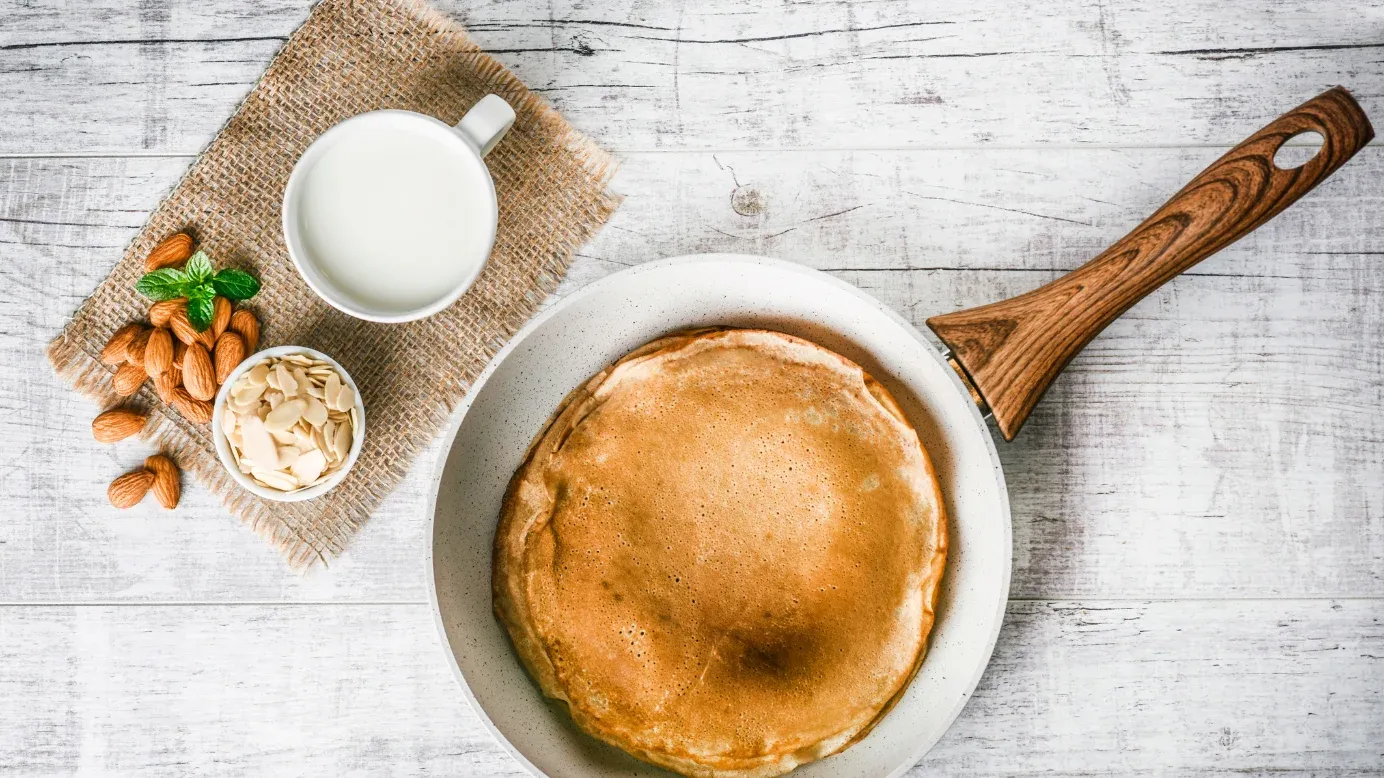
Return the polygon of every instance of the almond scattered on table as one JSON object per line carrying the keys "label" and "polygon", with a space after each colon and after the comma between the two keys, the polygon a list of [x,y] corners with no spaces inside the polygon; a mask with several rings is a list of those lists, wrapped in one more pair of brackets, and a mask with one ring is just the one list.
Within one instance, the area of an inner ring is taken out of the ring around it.
{"label": "almond scattered on table", "polygon": [[144,468],[121,476],[114,480],[108,488],[108,499],[113,506],[120,509],[130,508],[142,500],[149,490],[154,480],[154,474]]}
{"label": "almond scattered on table", "polygon": [[126,361],[128,344],[144,327],[140,322],[133,322],[123,326],[113,334],[104,347],[101,356],[101,361],[107,365],[114,366]]}
{"label": "almond scattered on table", "polygon": [[112,383],[116,393],[122,396],[130,396],[139,390],[148,377],[143,365],[135,362],[125,362],[118,367],[112,379]]}
{"label": "almond scattered on table", "polygon": [[211,402],[193,398],[184,387],[177,387],[172,392],[172,405],[178,412],[190,421],[196,424],[206,424],[212,420],[213,406]]}
{"label": "almond scattered on table", "polygon": [[222,384],[246,356],[246,350],[244,342],[239,334],[227,331],[223,333],[218,337],[213,354],[213,361],[216,383]]}
{"label": "almond scattered on table", "polygon": [[158,377],[171,367],[174,352],[172,335],[168,329],[158,328],[151,331],[145,346],[143,363],[146,371],[150,376]]}
{"label": "almond scattered on table", "polygon": [[179,310],[185,310],[188,298],[178,297],[154,303],[149,310],[149,321],[155,327],[170,327],[172,316]]}
{"label": "almond scattered on table", "polygon": [[159,243],[148,256],[145,263],[146,273],[170,267],[181,266],[192,255],[193,243],[192,237],[185,233],[177,233]]}
{"label": "almond scattered on table", "polygon": [[210,329],[213,341],[219,338],[226,330],[231,320],[233,307],[230,301],[226,298],[218,295],[213,300],[213,315]]}
{"label": "almond scattered on table", "polygon": [[144,361],[144,353],[153,330],[141,327],[140,331],[136,332],[127,343],[125,353],[125,361],[142,365]]}
{"label": "almond scattered on table", "polygon": [[154,377],[154,385],[156,393],[163,402],[171,406],[173,402],[174,390],[181,388],[181,371],[174,371],[171,367],[167,370]]}
{"label": "almond scattered on table", "polygon": [[344,466],[353,445],[359,420],[355,393],[330,363],[297,354],[269,358],[255,365],[232,384],[223,413],[221,427],[240,471],[264,487],[289,492],[321,484]]}
{"label": "almond scattered on table", "polygon": [[197,341],[198,333],[191,325],[185,306],[172,311],[168,324],[172,332],[181,343],[188,345]]}
{"label": "almond scattered on table", "polygon": [[129,437],[142,430],[148,418],[146,414],[127,408],[113,408],[102,413],[95,418],[92,423],[93,436],[98,442],[107,443],[113,443]]}
{"label": "almond scattered on table", "polygon": [[175,464],[168,456],[161,454],[156,454],[145,459],[145,469],[153,474],[151,488],[156,498],[163,507],[170,510],[176,508],[180,498],[179,470]]}
{"label": "almond scattered on table", "polygon": [[[220,384],[258,344],[260,326],[251,312],[235,310],[233,301],[249,299],[259,291],[259,281],[247,272],[229,267],[217,272],[204,252],[196,251],[191,236],[180,232],[161,242],[145,260],[146,273],[135,286],[137,291],[154,300],[147,313],[153,328],[134,321],[118,329],[101,349],[100,361],[115,368],[111,386],[122,396],[134,395],[151,376],[157,396],[194,424],[209,424],[213,415],[212,400]],[[128,508],[139,502],[151,488],[164,508],[174,509],[180,498],[179,470],[171,458],[162,454],[147,458],[143,469],[122,475],[110,484],[107,497],[116,508]],[[142,431],[149,415],[129,408],[113,408],[97,416],[92,423],[93,436],[100,442],[113,443]]]}
{"label": "almond scattered on table", "polygon": [[188,345],[182,365],[183,384],[190,395],[197,400],[210,400],[216,395],[217,389],[216,375],[209,354],[199,341]]}
{"label": "almond scattered on table", "polygon": [[240,335],[244,343],[247,355],[255,352],[259,343],[260,333],[260,325],[253,313],[244,309],[239,309],[234,312],[231,318],[230,329]]}

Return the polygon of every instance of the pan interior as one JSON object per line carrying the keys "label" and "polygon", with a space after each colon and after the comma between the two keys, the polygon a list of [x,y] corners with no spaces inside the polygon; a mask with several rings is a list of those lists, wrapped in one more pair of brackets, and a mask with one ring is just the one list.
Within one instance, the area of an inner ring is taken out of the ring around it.
{"label": "pan interior", "polygon": [[906,322],[860,291],[816,271],[786,262],[728,255],[706,255],[652,263],[612,276],[558,302],[519,333],[478,381],[456,420],[453,443],[438,465],[433,506],[432,589],[439,623],[465,694],[492,731],[530,771],[557,776],[649,776],[650,767],[579,732],[564,712],[544,702],[525,672],[491,610],[491,548],[505,490],[528,445],[569,390],[636,347],[668,333],[696,327],[723,326],[774,329],[811,340],[854,361],[882,383],[897,400],[933,459],[946,504],[951,552],[927,659],[895,708],[864,740],[842,753],[801,768],[794,775],[892,775],[904,772],[940,737],[963,706],[986,665],[1003,615],[1010,567],[1010,530],[1007,497],[991,440],[976,409],[938,353]]}

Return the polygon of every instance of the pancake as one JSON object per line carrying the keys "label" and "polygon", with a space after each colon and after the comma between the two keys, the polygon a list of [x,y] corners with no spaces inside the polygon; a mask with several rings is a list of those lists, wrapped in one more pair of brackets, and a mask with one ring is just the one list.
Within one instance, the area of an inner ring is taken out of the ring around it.
{"label": "pancake", "polygon": [[494,606],[522,661],[545,695],[563,702],[580,729],[645,761],[692,776],[771,777],[838,751],[865,736],[901,695],[922,661],[946,554],[946,532],[941,493],[929,458],[894,398],[855,363],[807,341],[769,330],[715,329],[670,335],[634,351],[572,392],[533,443],[509,486],[494,544]]}

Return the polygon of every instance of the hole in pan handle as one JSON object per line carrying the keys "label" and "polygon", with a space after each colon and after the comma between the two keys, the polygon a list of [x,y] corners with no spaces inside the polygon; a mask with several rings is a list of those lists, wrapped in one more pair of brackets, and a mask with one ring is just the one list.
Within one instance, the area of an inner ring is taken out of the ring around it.
{"label": "hole in pan handle", "polygon": [[[1349,92],[1336,86],[1281,116],[1215,161],[1129,234],[1080,267],[1043,287],[1004,301],[929,318],[926,323],[946,345],[970,388],[984,400],[1006,440],[1012,440],[1053,380],[1082,348],[1123,312],[1169,280],[1262,225],[1325,180],[1373,138],[1371,123]],[[1302,166],[1284,170],[1275,165],[1275,155],[1286,140],[1309,130],[1324,137],[1320,151]]]}

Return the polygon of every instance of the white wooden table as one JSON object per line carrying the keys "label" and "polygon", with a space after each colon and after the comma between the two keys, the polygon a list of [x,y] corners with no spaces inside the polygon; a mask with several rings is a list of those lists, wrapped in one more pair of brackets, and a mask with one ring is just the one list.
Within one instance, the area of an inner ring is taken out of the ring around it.
{"label": "white wooden table", "polygon": [[[1375,144],[1289,212],[1135,307],[1076,359],[1014,444],[1000,444],[1014,508],[1013,597],[991,666],[961,718],[914,774],[1363,774],[1384,772],[1384,147]],[[0,655],[0,774],[519,774],[462,700],[444,660],[426,602],[424,489],[435,446],[332,568],[300,578],[194,485],[174,515],[147,503],[120,513],[106,503],[105,484],[149,453],[144,444],[97,445],[89,436],[93,406],[59,384],[42,351],[307,13],[309,0],[0,0]],[[632,263],[699,250],[763,253],[826,269],[880,297],[920,327],[927,315],[1016,294],[1079,264],[1126,231],[1226,147],[1330,84],[1350,86],[1384,130],[1384,0],[981,0],[974,2],[498,0],[444,5],[487,48],[622,160],[623,208],[572,268],[564,293]]]}

